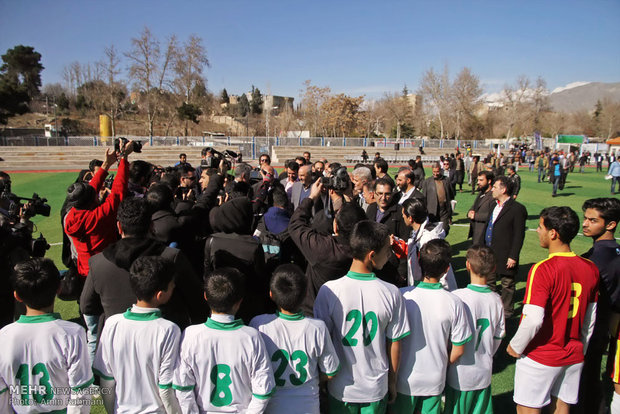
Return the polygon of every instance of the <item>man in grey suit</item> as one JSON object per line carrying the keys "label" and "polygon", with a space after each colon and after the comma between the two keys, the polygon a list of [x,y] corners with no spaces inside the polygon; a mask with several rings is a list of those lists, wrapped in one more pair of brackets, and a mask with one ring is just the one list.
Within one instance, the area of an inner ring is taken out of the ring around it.
{"label": "man in grey suit", "polygon": [[420,188],[426,199],[426,205],[430,222],[436,222],[441,221],[447,235],[449,230],[452,214],[451,202],[454,198],[453,188],[446,177],[443,174],[442,168],[439,162],[435,162],[432,167],[433,176],[424,180]]}
{"label": "man in grey suit", "polygon": [[470,227],[468,237],[472,237],[472,245],[485,245],[485,233],[488,219],[496,203],[491,192],[495,177],[491,171],[480,171],[477,177],[477,188],[479,193],[468,213],[468,217],[470,220]]}
{"label": "man in grey suit", "polygon": [[304,199],[309,197],[313,181],[312,170],[312,165],[305,165],[300,167],[298,171],[298,175],[299,181],[294,182],[291,188],[290,196],[290,200],[295,210]]}

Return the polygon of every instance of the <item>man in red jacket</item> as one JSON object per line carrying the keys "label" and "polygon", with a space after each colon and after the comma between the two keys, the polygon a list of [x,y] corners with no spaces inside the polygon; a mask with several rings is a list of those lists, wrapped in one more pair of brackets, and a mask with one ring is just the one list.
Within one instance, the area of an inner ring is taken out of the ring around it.
{"label": "man in red jacket", "polygon": [[[133,144],[130,140],[118,154],[112,150],[106,148],[105,161],[88,184],[82,182],[71,184],[67,190],[67,201],[70,209],[64,219],[64,228],[71,241],[73,247],[77,253],[77,269],[83,283],[89,271],[89,259],[94,255],[101,252],[109,245],[118,240],[119,236],[116,227],[116,216],[119,205],[126,193],[128,178],[128,167],[127,156],[132,152]],[[98,194],[108,174],[108,169],[118,160],[119,165],[118,171],[109,194],[103,203],[98,204]],[[98,315],[84,315],[87,328],[88,345],[93,357],[96,343]]]}

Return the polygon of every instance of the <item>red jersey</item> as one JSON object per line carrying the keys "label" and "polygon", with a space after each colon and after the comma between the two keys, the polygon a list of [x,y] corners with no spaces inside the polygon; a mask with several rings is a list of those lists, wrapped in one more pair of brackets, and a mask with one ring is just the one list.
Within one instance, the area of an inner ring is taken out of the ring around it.
{"label": "red jersey", "polygon": [[597,301],[598,295],[599,272],[595,264],[588,260],[578,256],[574,252],[550,254],[548,258],[534,265],[529,272],[525,294],[524,303],[544,307],[544,319],[542,327],[525,349],[524,354],[533,360],[547,366],[566,366],[584,361],[583,345],[581,341],[581,329],[589,304]]}

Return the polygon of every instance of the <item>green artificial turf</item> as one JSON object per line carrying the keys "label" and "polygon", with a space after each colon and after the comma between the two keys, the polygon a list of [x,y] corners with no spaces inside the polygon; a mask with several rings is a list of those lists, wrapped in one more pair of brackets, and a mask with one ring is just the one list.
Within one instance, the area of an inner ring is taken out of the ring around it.
{"label": "green artificial turf", "polygon": [[[516,295],[519,307],[524,294],[527,273],[533,264],[547,257],[547,251],[539,247],[536,231],[540,211],[545,207],[556,205],[565,205],[571,207],[581,216],[581,206],[586,199],[610,196],[610,182],[605,180],[603,172],[595,173],[593,168],[587,168],[585,173],[574,172],[568,175],[566,185],[556,198],[551,198],[552,186],[548,183],[537,183],[537,174],[522,167],[519,172],[522,179],[522,188],[517,200],[526,206],[528,212],[527,231],[521,255]],[[22,196],[30,197],[34,191],[47,199],[52,208],[50,217],[37,216],[33,220],[37,227],[37,231],[43,233],[52,246],[46,256],[53,259],[59,268],[64,268],[60,259],[62,237],[59,213],[67,186],[75,180],[77,173],[12,173],[13,192]],[[463,185],[465,191],[456,195],[457,204],[450,233],[447,239],[453,247],[453,266],[458,284],[461,288],[469,282],[465,267],[465,253],[471,242],[467,240],[468,228],[467,212],[473,203],[475,196],[471,194],[471,186]],[[499,349],[495,359],[493,380],[492,384],[495,410],[500,413],[510,413],[515,411],[512,396],[514,372],[514,360],[505,353],[506,339]],[[65,302],[57,300],[56,307],[64,319],[73,319],[79,316],[76,302]],[[591,247],[591,240],[579,234],[572,244],[573,251],[581,255]],[[518,323],[518,316],[507,321],[507,339],[511,338],[515,331]],[[96,407],[93,412],[104,412],[102,407]],[[392,167],[389,172],[393,177],[397,169]]]}

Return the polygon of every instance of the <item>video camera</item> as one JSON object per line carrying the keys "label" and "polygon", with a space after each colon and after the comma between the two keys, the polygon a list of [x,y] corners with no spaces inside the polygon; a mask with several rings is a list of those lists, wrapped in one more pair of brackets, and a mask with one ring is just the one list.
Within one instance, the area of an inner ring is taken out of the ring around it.
{"label": "video camera", "polygon": [[[49,217],[51,209],[50,205],[46,203],[48,199],[42,198],[36,193],[33,193],[32,198],[21,197],[9,192],[8,188],[5,188],[0,197],[7,200],[11,201],[8,211],[10,219],[19,218],[20,209],[24,209],[23,211],[26,216],[32,217],[38,214],[47,217]],[[21,203],[21,201],[26,201],[26,203]]]}
{"label": "video camera", "polygon": [[320,177],[321,182],[324,187],[328,189],[331,189],[337,192],[343,192],[348,189],[351,183],[346,167],[339,167],[330,177]]}
{"label": "video camera", "polygon": [[231,160],[238,158],[238,154],[235,152],[227,149],[222,153],[218,151],[211,147],[204,148],[204,153],[211,153],[213,156],[208,156],[201,161],[201,167],[204,169],[209,168],[213,168],[218,169],[220,164],[221,160],[224,159],[225,169],[228,170],[230,169],[232,164]]}
{"label": "video camera", "polygon": [[[119,138],[114,138],[114,148],[116,152],[121,152],[121,150],[129,141],[127,138],[123,137],[117,137]],[[141,153],[141,150],[143,145],[141,141],[133,141],[133,152],[137,153]]]}

